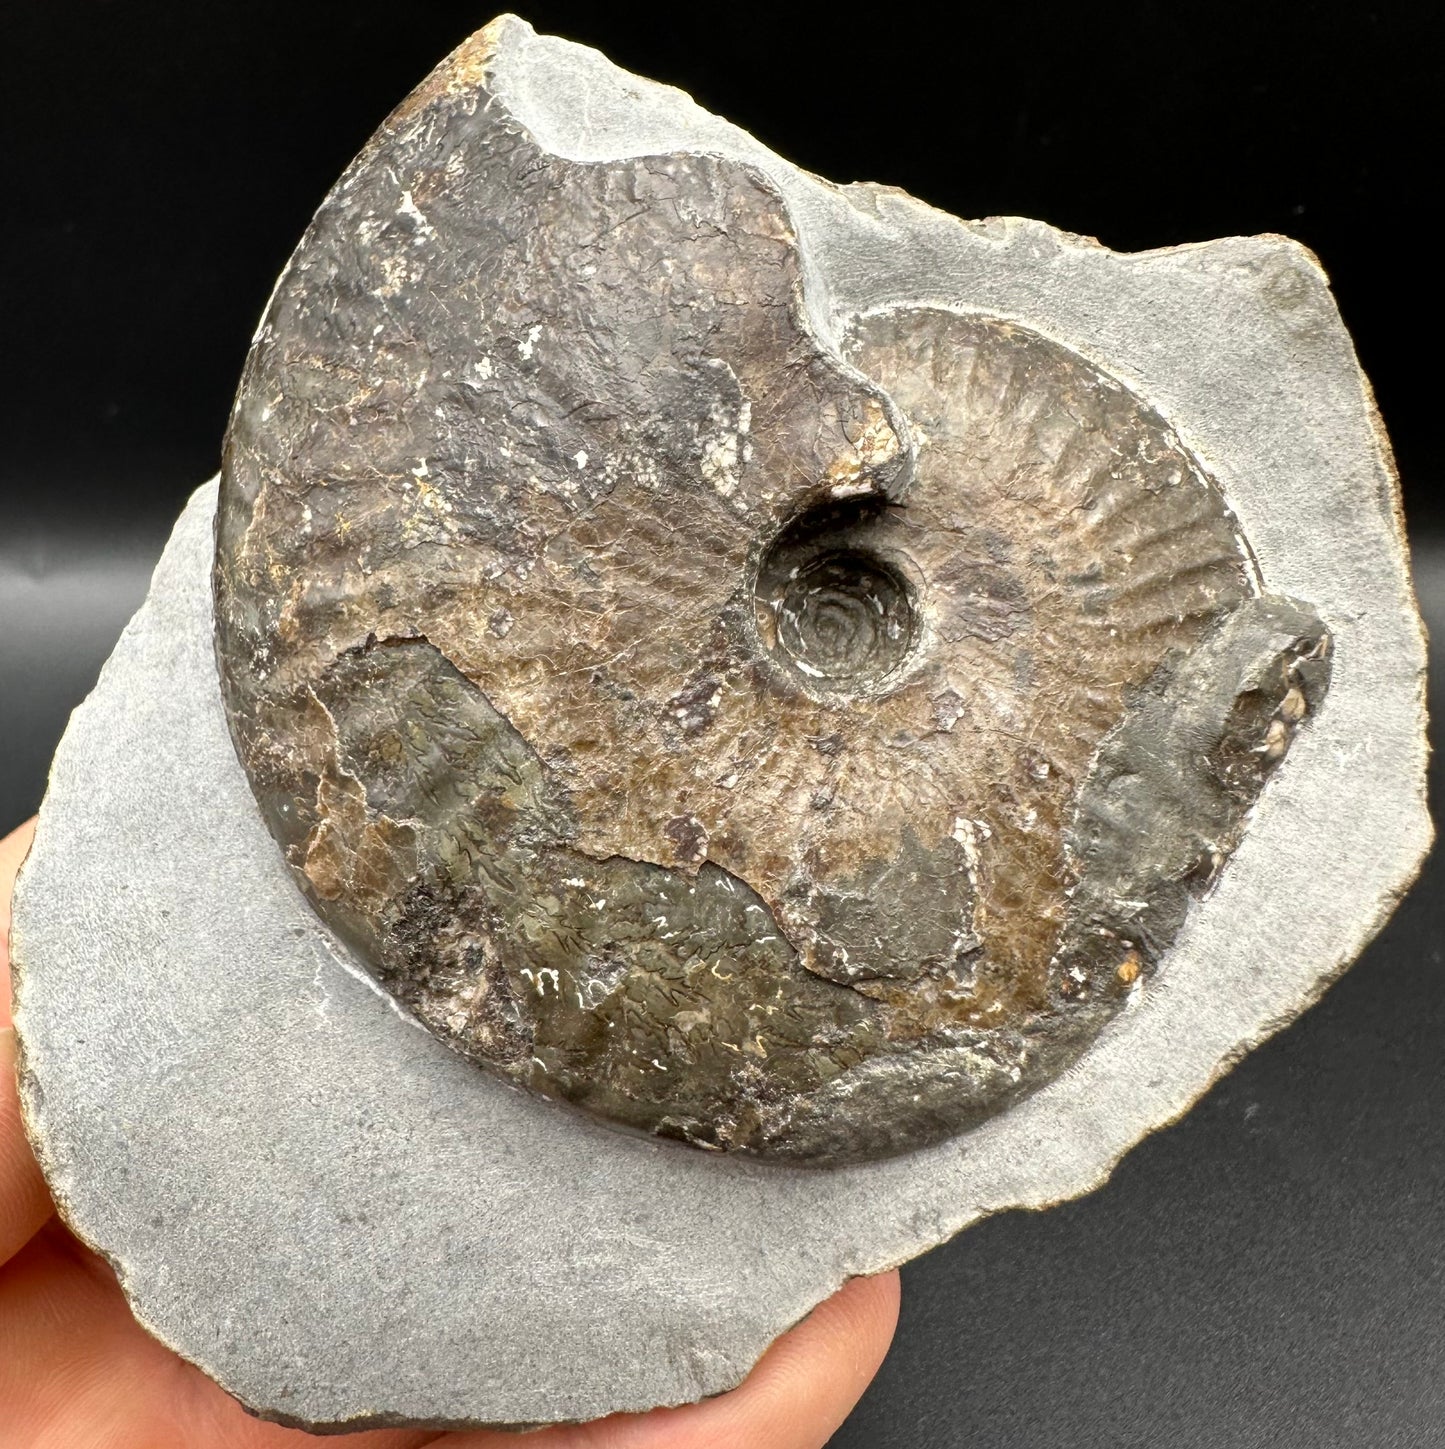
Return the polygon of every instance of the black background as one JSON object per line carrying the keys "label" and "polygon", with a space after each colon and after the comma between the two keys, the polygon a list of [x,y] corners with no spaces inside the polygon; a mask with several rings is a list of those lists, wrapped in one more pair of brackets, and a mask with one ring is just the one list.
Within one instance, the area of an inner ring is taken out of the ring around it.
{"label": "black background", "polygon": [[[905,1270],[904,1320],[890,1362],[835,1444],[839,1449],[988,1446],[1405,1446],[1445,1444],[1445,1105],[1440,1059],[1445,1020],[1439,878],[1428,875],[1377,944],[1320,1006],[1224,1081],[1185,1121],[1137,1149],[1101,1193],[1043,1215],[1011,1214],[984,1224]],[[272,281],[322,195],[388,109],[490,10],[439,0],[4,3],[0,5],[0,340],[0,830],[33,810],[66,712],[90,686],[188,491],[213,472],[235,378]],[[994,4],[956,7],[901,2],[864,11],[778,4],[588,5],[537,2],[524,12],[536,26],[597,45],[626,67],[680,85],[790,158],[836,180],[885,180],[961,215],[1030,214],[1128,251],[1236,233],[1287,232],[1315,249],[1329,272],[1399,453],[1423,606],[1445,634],[1438,345],[1426,341],[1441,324],[1437,208],[1443,29],[1434,3]]]}

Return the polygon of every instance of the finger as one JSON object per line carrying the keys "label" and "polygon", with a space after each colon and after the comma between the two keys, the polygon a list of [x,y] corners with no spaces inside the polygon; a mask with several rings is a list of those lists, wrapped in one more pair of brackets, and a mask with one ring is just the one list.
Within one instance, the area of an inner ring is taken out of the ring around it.
{"label": "finger", "polygon": [[11,919],[11,900],[15,876],[30,847],[36,822],[32,818],[0,840],[0,1029],[11,1025],[11,988],[9,964],[9,939]]}
{"label": "finger", "polygon": [[737,1390],[704,1403],[641,1418],[611,1442],[578,1440],[578,1449],[688,1449],[822,1449],[853,1408],[883,1362],[897,1325],[900,1280],[896,1271],[878,1277],[853,1279],[769,1349],[751,1375]]}
{"label": "finger", "polygon": [[881,1367],[897,1328],[901,1284],[896,1270],[876,1277],[852,1279],[774,1347],[737,1394],[700,1406],[705,1432],[697,1438],[698,1449],[749,1442],[761,1449],[821,1449],[849,1415]]}
{"label": "finger", "polygon": [[[588,1425],[557,1427],[524,1439],[528,1449],[822,1449],[859,1399],[884,1359],[896,1327],[899,1301],[899,1279],[896,1271],[873,1278],[855,1278],[771,1346],[741,1386],[706,1402],[639,1415],[620,1415]],[[444,1436],[437,1449],[498,1449],[515,1438],[489,1433]]]}
{"label": "finger", "polygon": [[0,1265],[6,1263],[35,1233],[50,1215],[53,1209],[43,1177],[30,1150],[21,1119],[16,1076],[16,1038],[13,1028],[0,1029]]}
{"label": "finger", "polygon": [[48,1191],[28,1144],[21,1119],[16,1076],[17,1041],[11,1025],[10,1003],[9,940],[13,883],[19,867],[29,849],[35,828],[33,819],[0,840],[0,1265],[8,1261],[35,1233],[52,1212]]}

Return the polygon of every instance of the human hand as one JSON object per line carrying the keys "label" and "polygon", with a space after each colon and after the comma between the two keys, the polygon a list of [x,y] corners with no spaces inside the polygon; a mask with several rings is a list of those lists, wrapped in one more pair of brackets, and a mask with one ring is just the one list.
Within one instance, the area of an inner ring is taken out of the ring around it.
{"label": "human hand", "polygon": [[[318,1442],[308,1435],[254,1419],[196,1368],[150,1337],[133,1318],[111,1269],[60,1224],[22,1129],[15,1077],[16,1040],[11,1028],[8,947],[11,887],[33,833],[33,821],[0,840],[0,1449],[279,1449]],[[695,1405],[548,1429],[525,1437],[497,1432],[368,1431],[327,1440],[356,1449],[407,1449],[428,1444],[444,1449],[724,1449],[820,1449],[851,1410],[882,1362],[897,1323],[899,1276],[892,1272],[875,1278],[853,1280],[769,1348],[745,1382],[729,1393]]]}

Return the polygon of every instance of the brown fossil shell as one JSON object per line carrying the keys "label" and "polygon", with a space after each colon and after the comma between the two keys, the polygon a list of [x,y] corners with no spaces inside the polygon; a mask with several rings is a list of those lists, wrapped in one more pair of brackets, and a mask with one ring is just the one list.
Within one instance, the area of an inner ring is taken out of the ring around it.
{"label": "brown fossil shell", "polygon": [[487,44],[460,50],[384,126],[326,201],[282,277],[248,361],[226,445],[215,569],[218,657],[233,736],[267,822],[318,911],[430,1030],[493,1072],[624,1125],[706,1146],[823,1163],[889,1154],[960,1132],[1063,1070],[1150,975],[1237,842],[1264,781],[1327,688],[1329,636],[1308,605],[1270,595],[1220,490],[1150,404],[1074,350],[1007,320],[953,308],[908,306],[854,318],[840,348],[818,339],[805,316],[799,243],[781,195],[751,167],[694,152],[587,164],[548,154],[489,92]]}

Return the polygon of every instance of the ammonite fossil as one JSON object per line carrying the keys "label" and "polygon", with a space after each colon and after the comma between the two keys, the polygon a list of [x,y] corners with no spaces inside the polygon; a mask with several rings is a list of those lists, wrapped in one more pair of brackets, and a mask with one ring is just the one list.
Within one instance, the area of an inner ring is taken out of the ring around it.
{"label": "ammonite fossil", "polygon": [[315,908],[429,1030],[491,1071],[624,1125],[710,1148],[824,1163],[888,1155],[965,1130],[1062,1072],[1152,977],[1195,902],[1224,871],[1271,772],[1327,697],[1332,637],[1308,601],[1274,593],[1219,485],[1155,406],[1074,346],[956,297],[838,316],[812,298],[786,197],[754,166],[691,149],[592,162],[544,148],[492,86],[492,32],[459,50],[396,112],[334,189],[282,277],[247,363],[225,450],[215,578],[219,662],[236,746],[267,821]]}

